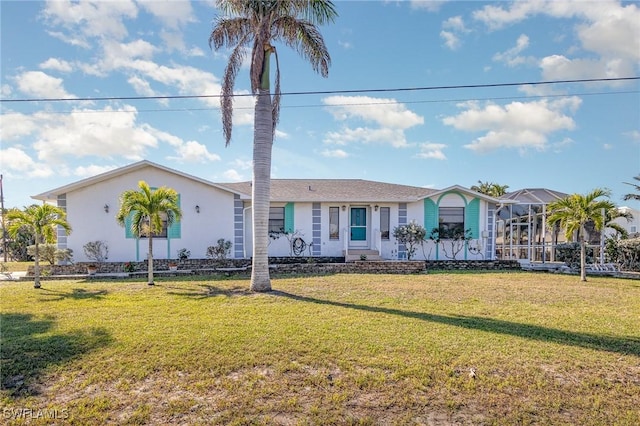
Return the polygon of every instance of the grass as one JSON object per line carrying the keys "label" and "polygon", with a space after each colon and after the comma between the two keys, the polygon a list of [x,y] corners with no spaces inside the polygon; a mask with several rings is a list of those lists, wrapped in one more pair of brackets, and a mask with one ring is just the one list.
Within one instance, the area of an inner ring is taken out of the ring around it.
{"label": "grass", "polygon": [[[24,262],[11,261],[5,262],[1,261],[0,264],[3,270],[5,270],[8,272],[12,272],[27,271],[29,266],[34,266],[34,261]],[[43,264],[48,264],[48,262],[44,262]]]}
{"label": "grass", "polygon": [[527,273],[487,273],[479,274],[379,275],[336,275],[272,279],[274,293],[249,294],[247,280],[203,277],[180,281],[159,280],[154,288],[141,281],[45,281],[39,291],[26,282],[0,284],[2,386],[0,404],[8,424],[49,424],[57,417],[60,424],[253,424],[312,425],[501,424],[640,425],[640,282],[597,276],[582,284],[576,276]]}

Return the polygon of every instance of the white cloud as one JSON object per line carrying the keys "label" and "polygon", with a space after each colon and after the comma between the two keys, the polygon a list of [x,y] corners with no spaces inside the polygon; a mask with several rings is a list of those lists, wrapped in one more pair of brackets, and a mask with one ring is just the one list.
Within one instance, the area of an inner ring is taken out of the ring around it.
{"label": "white cloud", "polygon": [[452,126],[459,130],[474,132],[487,131],[485,135],[478,138],[470,144],[465,145],[466,148],[479,152],[487,152],[502,148],[517,148],[524,152],[529,148],[543,150],[547,148],[548,135],[557,131],[575,129],[575,123],[573,119],[564,113],[564,111],[575,112],[581,103],[580,99],[574,96],[551,101],[541,100],[527,103],[521,102],[513,102],[504,106],[489,103],[482,107],[476,102],[467,102],[459,106],[467,109],[458,115],[446,117],[442,120],[445,125]]}
{"label": "white cloud", "polygon": [[230,169],[223,172],[223,176],[227,181],[236,182],[246,180],[244,176],[240,173],[234,169]]}
{"label": "white cloud", "polygon": [[88,109],[77,109],[67,115],[42,112],[32,116],[38,128],[33,147],[38,153],[39,160],[52,163],[63,163],[71,158],[80,158],[90,156],[96,156],[109,159],[115,155],[134,161],[143,159],[147,148],[157,147],[157,139],[154,133],[155,129],[147,125],[140,125],[136,123],[137,112],[134,107],[126,106],[118,108],[106,107],[102,110]]}
{"label": "white cloud", "polygon": [[442,30],[440,33],[440,36],[444,41],[445,46],[452,50],[455,50],[461,46],[461,42],[457,35],[451,32]]}
{"label": "white cloud", "polygon": [[164,26],[172,29],[176,29],[183,26],[196,21],[190,1],[186,0],[161,1],[153,0],[137,0],[138,4],[161,22]]}
{"label": "white cloud", "polygon": [[22,149],[11,147],[0,151],[0,155],[3,159],[3,167],[11,176],[20,177],[28,177],[45,178],[53,175],[53,171],[47,163],[37,163],[27,154]]}
{"label": "white cloud", "polygon": [[458,16],[451,17],[442,23],[442,27],[444,28],[451,29],[458,31],[466,32],[467,31],[462,17],[458,15]]}
{"label": "white cloud", "polygon": [[342,47],[343,49],[348,50],[353,48],[353,44],[351,42],[345,41],[340,41],[339,39],[338,44],[338,45]]}
{"label": "white cloud", "polygon": [[597,77],[623,77],[636,74],[637,67],[640,60],[640,9],[634,4],[622,4],[617,1],[530,1],[508,2],[503,6],[488,5],[474,12],[474,18],[485,23],[490,29],[495,30],[540,14],[560,19],[577,19],[579,22],[574,28],[585,54],[583,58],[568,59],[562,55],[549,55],[539,63],[546,78],[563,79],[573,79]]}
{"label": "white cloud", "polygon": [[19,90],[23,93],[30,96],[38,98],[76,98],[64,89],[62,79],[50,76],[40,71],[29,71],[18,75],[14,78]]}
{"label": "white cloud", "polygon": [[86,45],[86,40],[82,37],[116,38],[123,39],[128,33],[123,19],[127,18],[131,19],[137,17],[137,8],[133,0],[120,0],[115,2],[91,1],[78,2],[67,0],[47,1],[41,14],[50,25],[63,26],[72,36],[67,36],[57,33],[69,41],[74,40],[73,45]]}
{"label": "white cloud", "polygon": [[419,145],[420,151],[415,157],[425,159],[430,159],[445,160],[446,157],[443,150],[448,146],[444,144],[432,143],[423,143]]}
{"label": "white cloud", "polygon": [[324,143],[342,145],[350,143],[372,143],[387,144],[397,148],[410,146],[406,139],[405,130],[414,126],[424,123],[424,118],[405,108],[404,104],[399,103],[394,99],[382,99],[363,96],[331,96],[323,99],[324,104],[330,107],[326,108],[336,120],[342,121],[371,123],[379,127],[360,126],[352,128],[346,127],[338,132],[328,132],[325,136]]}
{"label": "white cloud", "polygon": [[349,157],[349,154],[343,150],[339,149],[331,150],[329,150],[328,149],[321,152],[321,155],[325,157],[332,158],[345,158]]}
{"label": "white cloud", "polygon": [[54,58],[50,58],[38,66],[42,69],[54,70],[67,73],[73,70],[71,63],[62,59]]}
{"label": "white cloud", "polygon": [[529,38],[526,34],[521,34],[518,38],[515,46],[503,52],[496,53],[493,57],[493,61],[502,62],[511,67],[527,63],[532,63],[536,60],[532,57],[521,56],[520,53],[527,49],[529,45]]}
{"label": "white cloud", "polygon": [[175,160],[182,162],[197,163],[206,163],[212,161],[220,161],[221,159],[219,155],[210,153],[205,145],[195,141],[188,141],[178,146],[176,150],[178,155],[176,156],[169,156],[168,159]]}
{"label": "white cloud", "polygon": [[394,99],[373,98],[364,96],[331,96],[323,99],[323,103],[332,107],[327,109],[337,120],[360,119],[370,122],[374,122],[382,126],[386,126],[401,129],[406,129],[424,123],[424,119],[414,112],[407,110],[404,104],[399,103]]}
{"label": "white cloud", "polygon": [[9,112],[0,115],[0,138],[5,142],[20,138],[20,137],[32,134],[37,129],[37,125],[32,116],[20,113]]}
{"label": "white cloud", "polygon": [[114,165],[103,166],[95,165],[90,165],[88,166],[79,166],[73,169],[72,173],[76,176],[83,178],[87,177],[91,177],[118,168],[118,166]]}
{"label": "white cloud", "polygon": [[412,9],[421,9],[426,10],[430,12],[437,12],[442,6],[444,4],[450,0],[411,0],[410,2]]}

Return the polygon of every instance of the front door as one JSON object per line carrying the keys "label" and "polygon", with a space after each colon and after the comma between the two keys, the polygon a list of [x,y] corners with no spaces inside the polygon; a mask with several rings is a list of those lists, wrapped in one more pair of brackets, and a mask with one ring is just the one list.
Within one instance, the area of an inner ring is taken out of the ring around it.
{"label": "front door", "polygon": [[367,213],[367,208],[363,207],[351,207],[350,212],[350,247],[367,247],[368,245]]}

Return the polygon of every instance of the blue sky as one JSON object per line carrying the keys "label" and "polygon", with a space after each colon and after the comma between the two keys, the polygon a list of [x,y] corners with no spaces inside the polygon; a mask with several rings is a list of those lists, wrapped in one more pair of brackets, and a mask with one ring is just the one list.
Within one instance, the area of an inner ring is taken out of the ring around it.
{"label": "blue sky", "polygon": [[[379,91],[393,89],[629,77],[640,76],[640,5],[636,2],[602,1],[593,2],[545,1],[494,2],[420,1],[336,1],[338,20],[320,28],[332,58],[328,79],[314,73],[308,63],[286,47],[277,44],[284,92],[328,92],[323,94],[285,95],[273,149],[273,178],[358,178],[442,189],[456,184],[468,187],[482,180],[509,186],[509,190],[544,187],[568,193],[585,193],[599,186],[612,189],[614,203],[640,208],[640,204],[621,201],[633,188],[627,184],[640,172],[640,81],[564,84],[439,90]],[[31,1],[1,1],[1,96],[3,101],[23,99],[198,95],[218,95],[228,51],[211,51],[207,43],[216,11],[212,1],[132,1],[120,0],[107,2]],[[198,99],[126,100],[50,102],[1,102],[1,164],[6,208],[33,203],[31,196],[144,158],[218,183],[251,179],[253,100],[246,95],[235,102],[233,140],[225,149],[216,96]],[[237,93],[248,94],[249,82],[246,66],[237,78]],[[359,93],[330,93],[360,89]]]}

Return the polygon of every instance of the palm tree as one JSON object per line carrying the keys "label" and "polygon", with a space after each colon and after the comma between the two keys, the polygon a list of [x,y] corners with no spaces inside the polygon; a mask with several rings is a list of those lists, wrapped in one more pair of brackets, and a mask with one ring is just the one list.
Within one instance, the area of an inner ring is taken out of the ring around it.
{"label": "palm tree", "polygon": [[472,190],[496,198],[497,198],[505,194],[509,186],[507,185],[501,185],[491,182],[482,182],[481,180],[477,180],[479,185],[474,185],[469,188]]}
{"label": "palm tree", "polygon": [[[577,233],[580,245],[580,277],[581,281],[586,281],[586,270],[585,266],[586,258],[586,245],[585,236],[586,232],[585,225],[591,222],[596,230],[603,230],[606,218],[603,216],[602,211],[608,212],[614,210],[615,206],[608,198],[612,194],[609,190],[597,188],[585,195],[573,194],[553,202],[549,203],[547,208],[550,213],[547,220],[548,226],[552,227],[557,223],[566,231],[565,235],[568,241],[573,240],[574,235]],[[606,197],[606,200],[597,200],[602,197]]]}
{"label": "palm tree", "polygon": [[56,228],[59,227],[63,229],[67,235],[71,232],[71,227],[66,220],[66,215],[65,211],[58,207],[48,204],[38,205],[34,204],[22,210],[15,209],[8,212],[7,217],[9,224],[7,228],[9,235],[15,238],[21,233],[25,231],[32,234],[35,242],[34,267],[34,288],[40,288],[39,244],[43,243],[53,243],[56,239]]}
{"label": "palm tree", "polygon": [[[280,77],[277,51],[272,42],[281,42],[297,51],[303,58],[310,62],[313,69],[324,77],[328,76],[330,57],[323,39],[316,26],[333,21],[337,15],[332,2],[324,0],[217,0],[216,5],[226,16],[218,16],[208,42],[216,51],[225,45],[232,49],[225,71],[221,92],[221,107],[223,130],[227,146],[230,142],[232,130],[233,93],[236,77],[249,47],[251,47],[250,79],[252,93],[257,96],[254,117],[252,205],[253,248],[251,286],[251,291],[271,291],[271,286],[268,265],[268,222],[270,202],[270,181],[272,146],[280,108]],[[273,101],[270,92],[270,57],[273,52],[276,61],[275,86]]]}
{"label": "palm tree", "polygon": [[148,285],[154,285],[153,270],[153,235],[160,233],[163,229],[163,220],[166,219],[166,226],[170,227],[173,223],[179,221],[182,215],[178,202],[178,195],[176,191],[165,186],[153,190],[144,180],[138,183],[139,191],[127,190],[120,196],[120,207],[115,219],[123,227],[130,220],[130,227],[132,234],[138,238],[145,235],[148,239]]}
{"label": "palm tree", "polygon": [[[625,182],[623,183],[630,185],[634,187],[634,190],[638,193],[631,193],[624,195],[623,199],[626,201],[627,200],[635,200],[640,201],[640,184],[636,184]],[[634,176],[633,179],[640,182],[640,175],[636,176]]]}

